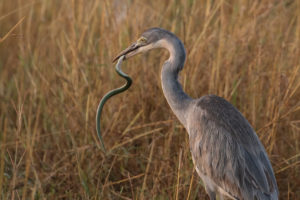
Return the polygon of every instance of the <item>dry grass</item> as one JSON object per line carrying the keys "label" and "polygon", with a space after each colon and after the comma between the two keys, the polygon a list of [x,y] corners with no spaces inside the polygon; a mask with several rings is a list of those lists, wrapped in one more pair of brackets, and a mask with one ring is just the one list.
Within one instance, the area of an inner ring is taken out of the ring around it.
{"label": "dry grass", "polygon": [[266,147],[275,172],[280,191],[280,199],[300,199],[300,75],[300,2],[290,0],[196,1],[192,0],[150,1],[112,1],[108,0],[88,1],[80,0],[74,1],[17,0],[0,2],[0,128],[1,132],[0,165],[0,199],[208,199],[194,170],[188,144],[188,135],[172,113],[163,96],[160,83],[160,67],[168,55],[161,49],[145,55],[136,57],[123,64],[123,68],[134,80],[133,86],[127,92],[110,100],[105,107],[102,120],[105,144],[110,151],[106,156],[100,151],[95,129],[95,112],[100,98],[108,91],[121,85],[122,81],[115,72],[111,60],[113,56],[132,42],[147,28],[157,26],[173,31],[184,41],[188,55],[186,65],[180,77],[186,92],[196,98],[211,92],[226,98],[242,112],[254,127]]}

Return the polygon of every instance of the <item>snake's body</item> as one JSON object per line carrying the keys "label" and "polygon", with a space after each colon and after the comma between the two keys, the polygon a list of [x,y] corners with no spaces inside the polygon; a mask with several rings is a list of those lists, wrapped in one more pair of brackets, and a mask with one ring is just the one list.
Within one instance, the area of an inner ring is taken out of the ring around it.
{"label": "snake's body", "polygon": [[113,90],[107,93],[101,100],[98,106],[96,120],[96,124],[97,134],[104,152],[106,151],[102,136],[101,135],[101,128],[100,124],[101,114],[103,107],[106,101],[113,96],[128,90],[132,83],[132,79],[126,74],[121,70],[121,64],[124,58],[124,56],[121,56],[118,60],[118,61],[115,67],[116,72],[127,81],[124,85],[119,88]]}

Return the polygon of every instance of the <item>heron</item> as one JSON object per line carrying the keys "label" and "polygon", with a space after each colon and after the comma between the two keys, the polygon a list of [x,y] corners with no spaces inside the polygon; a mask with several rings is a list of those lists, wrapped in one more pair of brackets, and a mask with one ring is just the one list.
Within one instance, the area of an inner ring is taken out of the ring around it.
{"label": "heron", "polygon": [[215,95],[207,95],[194,99],[184,92],[182,87],[178,79],[179,73],[183,69],[186,58],[186,52],[183,44],[179,38],[173,33],[161,28],[150,28],[143,33],[139,39],[115,57],[114,62],[122,56],[127,59],[137,54],[146,52],[152,49],[161,48],[165,49],[169,51],[169,58],[164,63],[161,72],[161,80],[163,93],[171,109],[186,130],[189,136],[189,145],[194,166],[204,185],[206,192],[211,200],[215,200],[217,195],[221,199],[228,198],[238,200],[273,200],[278,199],[279,192],[273,170],[269,159],[265,149],[251,125],[238,109],[223,98]]}

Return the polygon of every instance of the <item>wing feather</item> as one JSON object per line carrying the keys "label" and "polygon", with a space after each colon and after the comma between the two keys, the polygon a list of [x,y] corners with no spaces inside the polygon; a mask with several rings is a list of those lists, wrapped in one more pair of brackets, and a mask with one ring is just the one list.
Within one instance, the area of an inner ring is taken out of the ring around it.
{"label": "wing feather", "polygon": [[273,199],[277,199],[278,191],[273,171],[265,150],[259,139],[249,123],[237,109],[223,98],[213,95],[208,95],[197,100],[189,117],[189,123],[187,127],[190,138],[190,147],[194,163],[199,171],[209,178],[219,187],[233,197],[241,199],[254,199],[255,196],[258,199]]}

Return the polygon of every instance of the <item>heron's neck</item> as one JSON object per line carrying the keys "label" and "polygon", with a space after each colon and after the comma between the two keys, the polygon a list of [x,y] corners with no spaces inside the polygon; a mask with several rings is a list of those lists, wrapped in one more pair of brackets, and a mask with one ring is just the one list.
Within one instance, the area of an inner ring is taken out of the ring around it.
{"label": "heron's neck", "polygon": [[162,86],[163,92],[166,98],[168,103],[175,114],[182,124],[186,127],[186,120],[187,116],[186,116],[189,105],[191,104],[192,98],[187,95],[183,90],[181,85],[178,80],[178,74],[182,69],[184,65],[185,59],[185,51],[183,45],[179,39],[174,39],[174,41],[167,41],[167,44],[163,46],[168,49],[170,53],[170,58],[164,63],[161,74]]}

